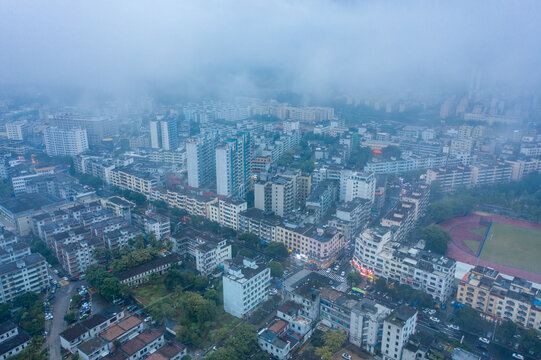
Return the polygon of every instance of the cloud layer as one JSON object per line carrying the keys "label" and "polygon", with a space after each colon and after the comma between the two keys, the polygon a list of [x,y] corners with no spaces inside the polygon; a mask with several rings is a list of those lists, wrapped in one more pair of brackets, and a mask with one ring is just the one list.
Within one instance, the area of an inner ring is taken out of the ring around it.
{"label": "cloud layer", "polygon": [[322,0],[208,1],[21,1],[0,1],[0,86],[15,84],[69,86],[121,93],[154,86],[175,88],[194,93],[216,92],[226,94],[246,94],[261,91],[291,91],[310,94],[355,93],[382,91],[397,92],[455,88],[467,85],[472,70],[482,71],[485,82],[493,85],[538,87],[541,81],[541,21],[541,1],[326,1]]}

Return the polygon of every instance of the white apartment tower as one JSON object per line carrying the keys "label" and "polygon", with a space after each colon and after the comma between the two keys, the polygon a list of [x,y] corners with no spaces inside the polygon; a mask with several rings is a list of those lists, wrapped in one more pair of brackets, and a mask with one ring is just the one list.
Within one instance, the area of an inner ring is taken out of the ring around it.
{"label": "white apartment tower", "polygon": [[46,151],[49,156],[74,156],[84,152],[89,149],[87,134],[86,129],[76,129],[64,130],[57,127],[47,127],[44,132],[44,139],[46,147]]}
{"label": "white apartment tower", "polygon": [[361,171],[357,171],[350,175],[346,182],[346,192],[345,201],[351,201],[355,198],[359,198],[366,199],[373,203],[375,198],[375,194],[376,180],[374,173],[370,172]]}
{"label": "white apartment tower", "polygon": [[172,118],[165,119],[161,116],[159,119],[155,120],[149,122],[150,127],[151,141],[151,147],[157,149],[161,149],[170,151],[178,149],[178,134],[176,120]]}
{"label": "white apartment tower", "polygon": [[28,134],[30,128],[28,123],[25,121],[14,121],[16,122],[11,122],[6,124],[5,126],[8,139],[12,140],[16,140],[20,141],[25,140]]}
{"label": "white apartment tower", "polygon": [[216,171],[216,161],[215,157],[216,153],[216,149],[217,133],[209,133],[190,139],[186,144],[186,157],[187,161],[188,183],[189,186],[198,188],[210,183],[215,179]]}
{"label": "white apartment tower", "polygon": [[217,192],[219,195],[232,196],[238,196],[243,197],[249,187],[249,183],[251,179],[252,146],[250,133],[240,133],[237,137],[226,140],[225,143],[216,149],[216,174]]}

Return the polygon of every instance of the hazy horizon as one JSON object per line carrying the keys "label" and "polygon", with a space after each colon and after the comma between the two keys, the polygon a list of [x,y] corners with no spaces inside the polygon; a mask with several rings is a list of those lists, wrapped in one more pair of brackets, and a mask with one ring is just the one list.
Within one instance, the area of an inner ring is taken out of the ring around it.
{"label": "hazy horizon", "polygon": [[32,1],[2,2],[0,10],[0,87],[25,86],[47,89],[77,89],[83,92],[110,94],[116,96],[143,94],[153,88],[193,95],[213,94],[218,96],[253,95],[281,92],[293,92],[322,98],[334,94],[404,93],[422,91],[466,90],[473,71],[480,73],[484,86],[503,89],[538,89],[541,82],[541,43],[537,38],[541,30],[541,2],[469,1],[446,2],[420,1],[407,2],[327,1],[323,0],[301,1],[276,0],[266,2],[238,1],[148,2],[144,1],[86,2],[59,1],[37,2]]}

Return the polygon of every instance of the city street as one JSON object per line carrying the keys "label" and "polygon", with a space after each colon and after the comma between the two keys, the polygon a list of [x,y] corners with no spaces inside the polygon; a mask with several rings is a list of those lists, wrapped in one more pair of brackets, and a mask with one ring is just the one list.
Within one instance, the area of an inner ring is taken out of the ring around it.
{"label": "city street", "polygon": [[[66,324],[64,320],[64,316],[68,311],[70,299],[76,293],[76,288],[82,285],[84,281],[79,281],[75,282],[71,282],[64,286],[60,286],[55,293],[55,297],[51,302],[51,312],[53,316],[53,320],[47,322],[46,327],[48,330],[48,335],[46,344],[49,348],[49,358],[52,360],[56,360],[61,359],[61,351],[59,335],[66,328]],[[55,280],[60,281],[60,278],[51,271],[48,272]]]}

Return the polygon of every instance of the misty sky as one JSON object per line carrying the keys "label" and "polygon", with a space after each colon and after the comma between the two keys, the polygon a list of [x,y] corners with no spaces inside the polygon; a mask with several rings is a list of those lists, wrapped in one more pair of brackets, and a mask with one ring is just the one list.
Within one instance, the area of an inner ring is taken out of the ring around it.
{"label": "misty sky", "polygon": [[445,89],[467,86],[472,70],[481,69],[486,83],[495,83],[499,86],[538,86],[541,82],[541,1],[325,1],[321,0],[183,1],[54,1],[0,0],[0,86],[15,84],[47,86],[72,86],[115,93],[130,92],[150,86],[167,86],[204,94],[206,90],[225,93],[248,93],[261,89],[316,94],[345,93],[360,94],[383,90],[393,92],[440,88]]}

